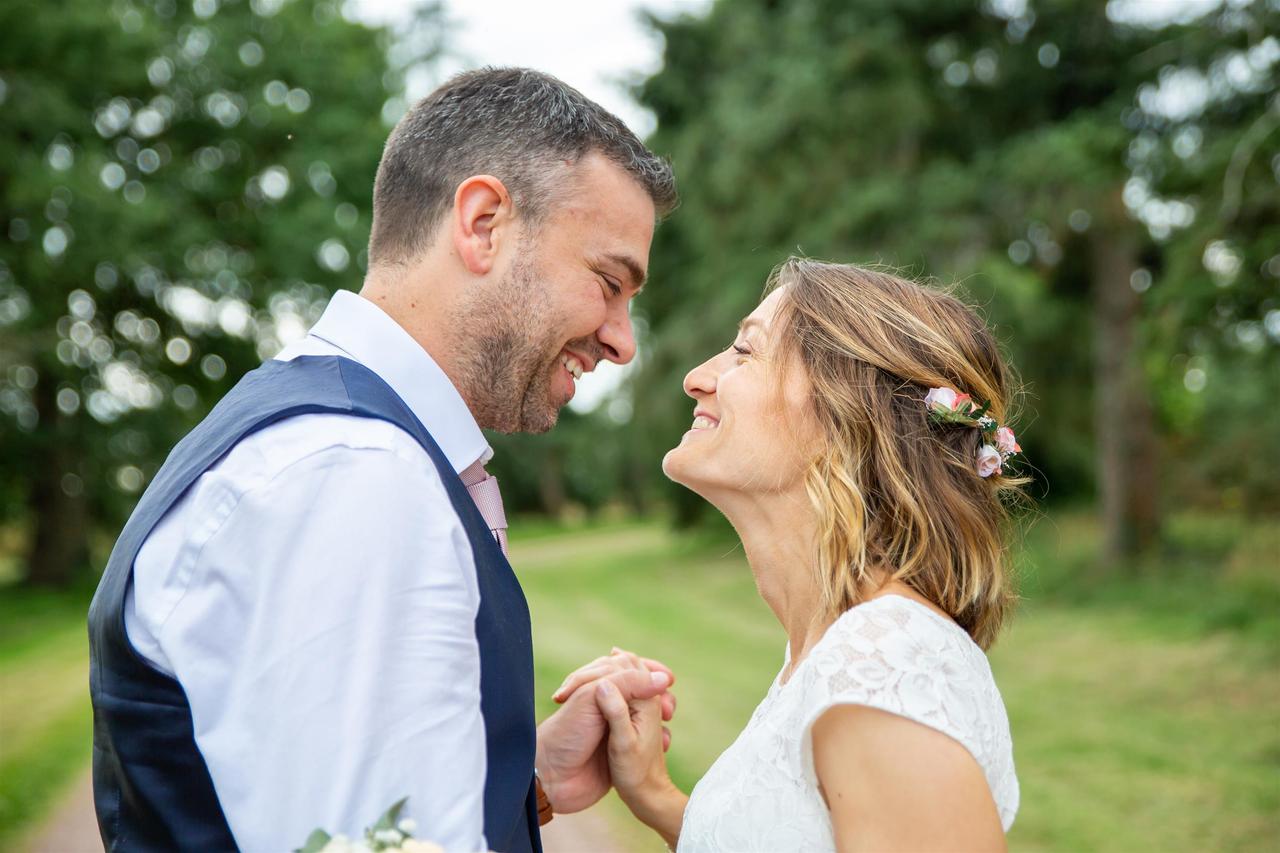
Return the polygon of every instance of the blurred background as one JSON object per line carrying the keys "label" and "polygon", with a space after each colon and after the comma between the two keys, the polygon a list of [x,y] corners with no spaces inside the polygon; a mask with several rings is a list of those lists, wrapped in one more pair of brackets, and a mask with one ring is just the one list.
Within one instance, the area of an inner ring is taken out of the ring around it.
{"label": "blurred background", "polygon": [[[1024,604],[991,659],[1009,708],[1024,801],[1010,840],[1014,850],[1275,850],[1280,826],[1280,0],[657,0],[587,4],[275,0],[8,0],[0,5],[0,848],[92,849],[85,608],[121,523],[173,444],[246,372],[307,331],[335,289],[361,286],[373,175],[385,137],[408,103],[457,70],[482,64],[525,64],[556,74],[616,111],[674,164],[684,203],[656,233],[648,289],[634,307],[642,353],[634,365],[587,378],[556,430],[544,436],[491,436],[512,526],[513,559],[533,607],[541,714],[564,673],[617,643],[665,660],[678,672],[672,772],[687,791],[740,729],[781,665],[785,637],[758,597],[735,538],[713,511],[662,477],[658,463],[691,418],[679,381],[690,367],[726,345],[775,264],[791,253],[892,266],[962,288],[989,318],[1027,385],[1017,426],[1037,499],[1016,537]],[[557,821],[557,849],[662,850],[611,798],[577,821]]]}

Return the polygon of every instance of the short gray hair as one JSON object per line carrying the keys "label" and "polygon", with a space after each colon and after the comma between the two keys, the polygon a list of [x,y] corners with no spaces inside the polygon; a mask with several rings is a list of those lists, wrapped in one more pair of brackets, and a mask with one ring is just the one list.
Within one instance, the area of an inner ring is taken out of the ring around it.
{"label": "short gray hair", "polygon": [[502,181],[511,194],[521,217],[535,225],[556,196],[554,165],[575,162],[596,151],[626,171],[649,195],[660,218],[670,212],[678,202],[671,165],[648,149],[621,120],[573,88],[547,74],[523,68],[485,68],[456,75],[418,103],[397,124],[385,146],[374,186],[373,223],[368,252],[370,265],[402,262],[420,254],[451,205],[457,186],[473,174],[490,174]]}

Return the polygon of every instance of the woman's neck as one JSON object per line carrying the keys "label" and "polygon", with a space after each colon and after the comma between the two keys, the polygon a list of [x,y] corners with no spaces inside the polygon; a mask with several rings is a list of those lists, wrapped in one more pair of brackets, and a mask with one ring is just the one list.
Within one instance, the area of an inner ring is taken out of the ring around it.
{"label": "woman's neck", "polygon": [[818,532],[816,515],[803,491],[785,493],[755,494],[744,500],[725,501],[730,505],[720,507],[740,536],[760,594],[788,635],[792,666],[799,662],[830,625],[816,573]]}
{"label": "woman's neck", "polygon": [[[724,513],[740,536],[760,594],[787,633],[790,651],[790,669],[782,674],[785,681],[835,620],[828,612],[816,570],[818,559],[818,524],[816,515],[805,494],[801,492],[737,495],[715,503]],[[872,571],[871,587],[861,600],[869,600],[886,595],[896,595],[914,600],[946,618],[951,618],[946,612],[902,581],[891,579],[889,571]]]}

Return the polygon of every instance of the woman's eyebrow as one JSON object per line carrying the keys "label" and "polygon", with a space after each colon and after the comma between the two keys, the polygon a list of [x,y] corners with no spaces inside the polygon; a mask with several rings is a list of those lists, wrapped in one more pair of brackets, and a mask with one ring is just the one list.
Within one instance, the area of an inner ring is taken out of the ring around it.
{"label": "woman's eyebrow", "polygon": [[749,317],[738,323],[738,330],[740,334],[753,327],[759,328],[763,333],[764,327],[762,322],[755,318]]}

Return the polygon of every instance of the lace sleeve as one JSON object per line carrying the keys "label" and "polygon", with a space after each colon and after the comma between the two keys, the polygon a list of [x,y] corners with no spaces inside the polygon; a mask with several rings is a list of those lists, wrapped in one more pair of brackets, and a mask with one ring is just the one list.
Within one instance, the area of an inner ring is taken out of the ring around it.
{"label": "lace sleeve", "polygon": [[830,708],[841,705],[860,705],[892,713],[938,730],[960,742],[975,756],[991,783],[990,755],[997,750],[984,742],[984,737],[1008,740],[1007,720],[991,720],[989,691],[995,690],[984,656],[960,629],[914,603],[899,599],[892,604],[881,598],[847,612],[834,624],[803,667],[804,691],[799,770],[810,784],[819,784],[813,767],[812,726]]}

